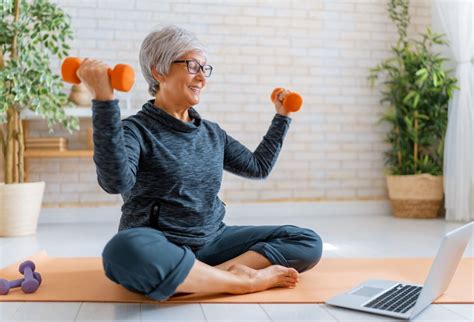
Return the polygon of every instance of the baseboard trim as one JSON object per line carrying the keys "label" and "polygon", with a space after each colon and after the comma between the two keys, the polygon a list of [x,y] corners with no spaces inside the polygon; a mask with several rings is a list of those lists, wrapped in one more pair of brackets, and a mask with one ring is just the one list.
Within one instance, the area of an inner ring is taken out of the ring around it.
{"label": "baseboard trim", "polygon": [[[226,218],[253,216],[257,213],[262,216],[285,217],[289,214],[294,215],[296,206],[298,209],[298,216],[301,217],[359,215],[391,215],[390,203],[386,200],[374,200],[372,201],[342,201],[320,202],[286,202],[264,203],[237,203],[227,204],[226,209]],[[43,208],[39,218],[39,224],[87,223],[94,223],[113,222],[118,224],[121,214],[120,207],[115,207],[67,208]]]}

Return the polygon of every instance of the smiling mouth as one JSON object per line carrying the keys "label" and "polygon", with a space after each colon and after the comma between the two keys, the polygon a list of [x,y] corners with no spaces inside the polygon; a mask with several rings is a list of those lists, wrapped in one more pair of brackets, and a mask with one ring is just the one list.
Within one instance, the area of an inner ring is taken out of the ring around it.
{"label": "smiling mouth", "polygon": [[199,94],[200,93],[200,89],[196,87],[189,87],[194,93]]}

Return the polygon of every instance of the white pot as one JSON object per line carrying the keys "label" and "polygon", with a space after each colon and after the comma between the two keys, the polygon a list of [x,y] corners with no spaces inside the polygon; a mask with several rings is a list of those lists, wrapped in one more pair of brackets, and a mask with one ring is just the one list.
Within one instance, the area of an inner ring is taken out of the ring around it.
{"label": "white pot", "polygon": [[38,220],[41,208],[45,186],[45,182],[34,182],[32,183],[8,184],[0,183],[0,236],[18,236],[31,235],[36,233]]}

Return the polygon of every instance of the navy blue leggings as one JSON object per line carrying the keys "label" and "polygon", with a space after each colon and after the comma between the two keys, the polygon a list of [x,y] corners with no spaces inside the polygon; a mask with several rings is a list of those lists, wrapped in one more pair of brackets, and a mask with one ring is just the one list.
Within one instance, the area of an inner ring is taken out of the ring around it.
{"label": "navy blue leggings", "polygon": [[254,251],[266,257],[271,263],[288,267],[292,267],[301,272],[308,270],[316,265],[321,258],[323,244],[321,238],[312,230],[291,225],[281,226],[227,226],[221,235],[208,244],[197,250],[193,250],[186,246],[179,246],[168,241],[161,231],[151,228],[133,228],[120,231],[107,243],[102,254],[104,269],[108,278],[134,292],[140,293],[159,301],[164,301],[175,293],[176,288],[183,282],[197,259],[209,265],[214,266],[236,257],[250,250]]}

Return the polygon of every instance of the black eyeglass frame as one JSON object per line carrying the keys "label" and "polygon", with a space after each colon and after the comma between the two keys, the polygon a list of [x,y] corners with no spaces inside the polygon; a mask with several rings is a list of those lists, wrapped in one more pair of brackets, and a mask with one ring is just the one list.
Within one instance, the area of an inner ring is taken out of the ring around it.
{"label": "black eyeglass frame", "polygon": [[[178,60],[171,62],[174,63],[186,63],[187,69],[190,74],[197,74],[201,69],[205,77],[207,78],[211,76],[213,69],[213,67],[212,66],[207,64],[205,65],[201,65],[197,60],[193,59],[190,59],[186,60]],[[192,62],[199,64],[199,69],[197,72],[193,72],[190,70],[189,63]],[[209,67],[209,75],[206,75],[206,70],[204,70],[204,67]]]}

